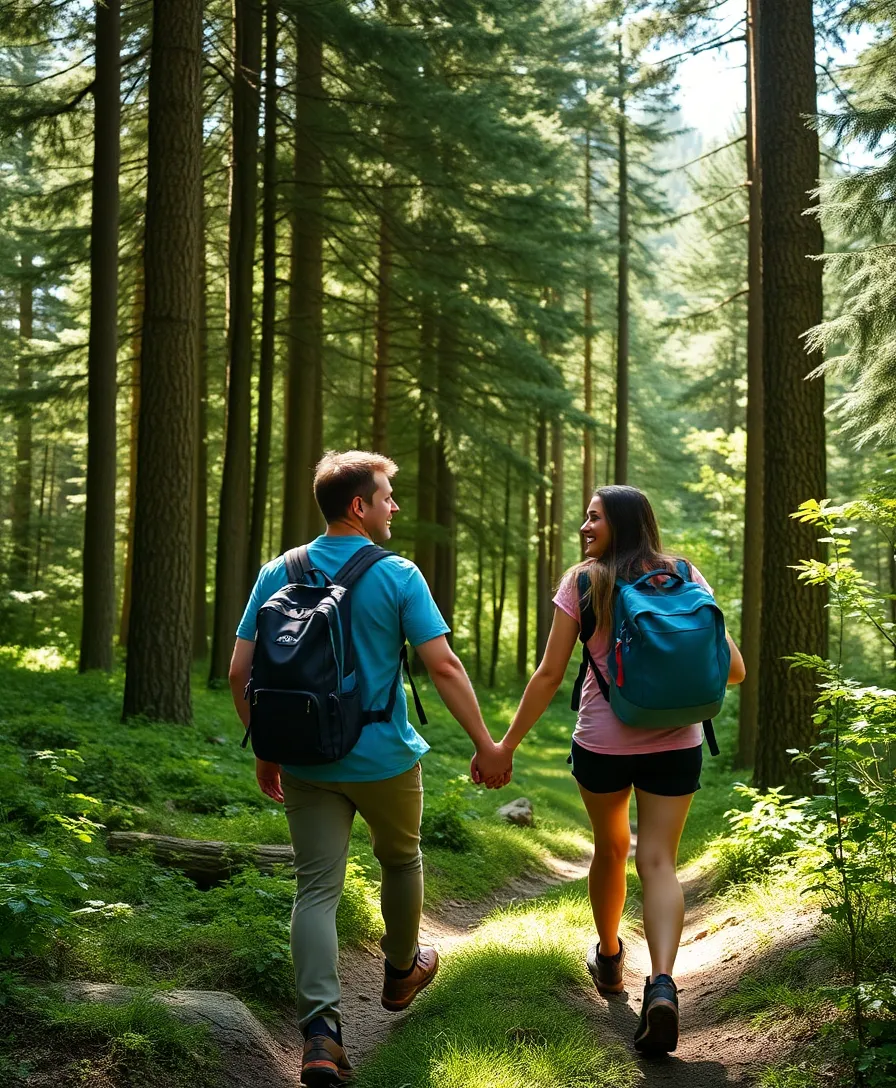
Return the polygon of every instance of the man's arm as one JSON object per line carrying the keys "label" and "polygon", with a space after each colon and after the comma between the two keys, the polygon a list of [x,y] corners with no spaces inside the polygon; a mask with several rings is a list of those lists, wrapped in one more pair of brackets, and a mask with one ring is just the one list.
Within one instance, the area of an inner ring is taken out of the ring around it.
{"label": "man's arm", "polygon": [[[234,706],[244,726],[248,728],[250,711],[249,705],[245,697],[245,689],[249,681],[255,645],[254,641],[237,637],[235,644],[229,671],[229,680]],[[280,780],[280,768],[278,764],[260,760],[256,756],[256,776],[260,789],[269,797],[279,803],[284,801]]]}
{"label": "man's arm", "polygon": [[447,709],[469,735],[476,749],[475,761],[483,778],[491,782],[498,780],[502,785],[509,781],[512,768],[512,759],[496,745],[485,726],[477,700],[468,676],[460,660],[453,652],[444,635],[422,643],[415,647]]}

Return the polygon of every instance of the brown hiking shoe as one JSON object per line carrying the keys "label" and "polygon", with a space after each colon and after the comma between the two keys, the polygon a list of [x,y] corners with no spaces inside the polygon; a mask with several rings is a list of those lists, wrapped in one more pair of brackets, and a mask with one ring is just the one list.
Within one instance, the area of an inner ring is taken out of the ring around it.
{"label": "brown hiking shoe", "polygon": [[623,943],[619,939],[619,952],[615,955],[610,957],[600,954],[598,942],[589,949],[586,964],[599,992],[604,995],[608,995],[621,993],[624,988],[623,968],[625,959],[625,951]]}
{"label": "brown hiking shoe", "polygon": [[411,973],[405,978],[396,978],[385,975],[381,1002],[384,1008],[390,1011],[401,1011],[407,1008],[418,993],[430,983],[435,976],[439,965],[439,957],[435,948],[419,948]]}
{"label": "brown hiking shoe", "polygon": [[352,1070],[345,1049],[333,1039],[323,1034],[309,1036],[304,1044],[301,1083],[308,1088],[327,1088],[347,1082],[352,1077]]}

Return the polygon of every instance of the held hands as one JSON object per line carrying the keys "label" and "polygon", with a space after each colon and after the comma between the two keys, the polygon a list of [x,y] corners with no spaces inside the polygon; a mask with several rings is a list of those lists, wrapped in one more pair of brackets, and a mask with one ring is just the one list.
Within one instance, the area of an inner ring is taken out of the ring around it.
{"label": "held hands", "polygon": [[492,742],[489,746],[477,749],[471,761],[471,778],[475,784],[483,784],[490,789],[497,789],[507,785],[512,779],[513,751],[500,742],[496,744]]}
{"label": "held hands", "polygon": [[280,776],[280,764],[268,762],[256,758],[256,778],[262,792],[276,802],[281,804],[285,802],[282,790]]}

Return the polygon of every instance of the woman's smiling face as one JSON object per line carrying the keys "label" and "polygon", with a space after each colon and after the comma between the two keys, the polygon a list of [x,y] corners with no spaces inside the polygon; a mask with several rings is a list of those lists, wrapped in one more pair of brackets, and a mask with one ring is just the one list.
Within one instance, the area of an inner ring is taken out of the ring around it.
{"label": "woman's smiling face", "polygon": [[580,529],[584,542],[584,553],[587,558],[597,559],[601,557],[609,547],[611,539],[611,530],[604,513],[601,497],[596,494],[590,501],[584,522]]}

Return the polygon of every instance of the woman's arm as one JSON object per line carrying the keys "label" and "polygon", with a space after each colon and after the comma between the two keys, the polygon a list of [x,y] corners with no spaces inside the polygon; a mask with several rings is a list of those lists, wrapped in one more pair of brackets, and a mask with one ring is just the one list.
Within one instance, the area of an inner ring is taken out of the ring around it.
{"label": "woman's arm", "polygon": [[742,683],[745,677],[745,667],[742,655],[739,649],[731,637],[726,630],[726,637],[731,654],[731,658],[728,679],[727,681],[728,685],[736,685]]}
{"label": "woman's arm", "polygon": [[515,750],[546,709],[562,682],[573,650],[579,635],[579,623],[560,608],[555,607],[552,625],[543,659],[528,684],[512,723],[500,745],[511,751]]}

